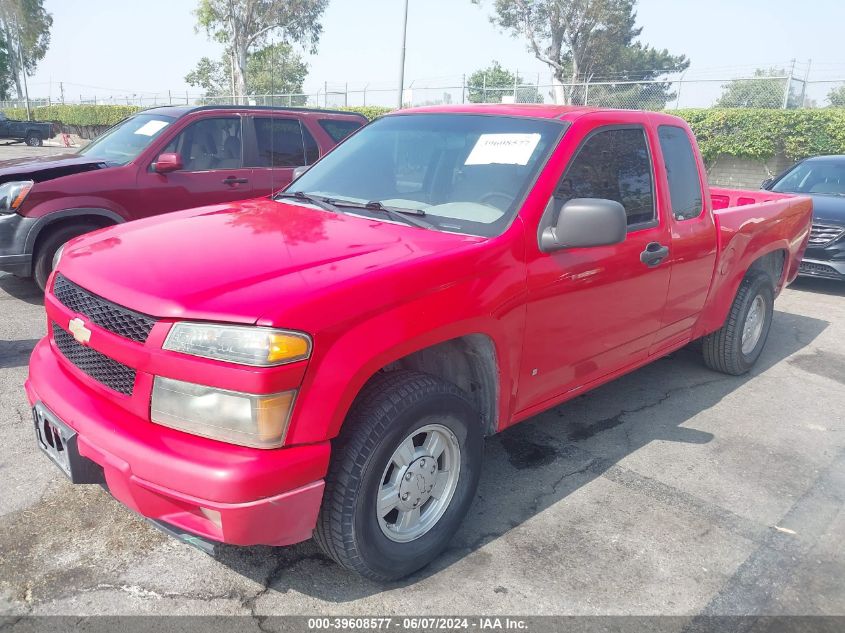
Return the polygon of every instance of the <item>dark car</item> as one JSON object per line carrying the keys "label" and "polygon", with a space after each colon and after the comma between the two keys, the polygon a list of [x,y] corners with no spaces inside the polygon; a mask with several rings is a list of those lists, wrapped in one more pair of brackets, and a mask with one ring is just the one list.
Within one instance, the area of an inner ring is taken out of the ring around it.
{"label": "dark car", "polygon": [[14,141],[23,142],[30,146],[39,146],[43,145],[43,140],[51,138],[54,135],[53,124],[49,122],[24,121],[8,119],[4,113],[0,111],[0,139],[10,139]]}
{"label": "dark car", "polygon": [[63,243],[81,234],[110,225],[182,209],[265,196],[290,184],[296,168],[310,165],[349,134],[367,123],[362,115],[350,112],[297,108],[270,108],[241,106],[187,107],[159,107],[138,113],[120,123],[76,153],[45,157],[34,157],[0,162],[0,270],[23,276],[33,276],[43,290],[52,267],[54,255]]}
{"label": "dark car", "polygon": [[776,192],[810,195],[813,199],[813,223],[808,246],[799,270],[800,275],[839,280],[845,280],[845,155],[812,157],[801,161],[776,178],[765,181],[761,187]]}

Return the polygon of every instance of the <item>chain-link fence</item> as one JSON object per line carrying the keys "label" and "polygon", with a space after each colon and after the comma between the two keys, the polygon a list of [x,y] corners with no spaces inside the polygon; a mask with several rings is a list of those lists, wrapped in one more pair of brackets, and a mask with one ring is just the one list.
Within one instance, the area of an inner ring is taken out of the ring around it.
{"label": "chain-link fence", "polygon": [[[518,80],[509,85],[488,85],[486,81],[472,82],[463,76],[411,81],[402,92],[403,106],[414,106],[465,103],[546,103],[651,110],[721,107],[730,108],[800,108],[845,107],[845,79],[810,79],[793,75],[752,76],[728,79],[670,77],[647,81],[605,80],[560,84],[538,74],[532,83],[516,72]],[[245,97],[171,91],[125,95],[82,95],[77,99],[30,98],[30,107],[68,103],[136,105],[143,107],[173,105],[244,104],[283,107],[316,107],[397,106],[399,101],[398,88],[384,83],[325,83],[315,91],[295,94],[258,94]],[[24,100],[0,101],[0,108],[25,107]]]}

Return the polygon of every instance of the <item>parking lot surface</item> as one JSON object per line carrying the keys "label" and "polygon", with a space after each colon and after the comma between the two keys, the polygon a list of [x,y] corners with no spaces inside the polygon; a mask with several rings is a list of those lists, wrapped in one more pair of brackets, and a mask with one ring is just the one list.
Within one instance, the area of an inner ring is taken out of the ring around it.
{"label": "parking lot surface", "polygon": [[38,451],[23,387],[29,353],[46,328],[42,299],[32,282],[0,274],[0,615],[51,614],[431,614],[490,614],[845,615],[845,284],[801,279],[779,297],[769,341],[755,369],[747,377],[729,377],[706,370],[695,349],[684,350],[487,440],[484,471],[476,502],[447,552],[430,567],[401,583],[378,585],[343,570],[324,557],[312,542],[281,549],[221,547],[214,558],[163,534],[95,486],[74,486]]}
{"label": "parking lot surface", "polygon": [[0,161],[21,158],[28,158],[74,152],[79,149],[76,147],[66,148],[59,145],[58,137],[47,141],[43,147],[30,147],[17,143],[0,142]]}

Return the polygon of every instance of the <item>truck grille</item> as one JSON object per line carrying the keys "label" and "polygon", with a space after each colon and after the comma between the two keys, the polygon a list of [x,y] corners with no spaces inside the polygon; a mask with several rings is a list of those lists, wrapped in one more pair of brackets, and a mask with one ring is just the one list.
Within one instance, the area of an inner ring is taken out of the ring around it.
{"label": "truck grille", "polygon": [[839,239],[845,232],[845,227],[832,225],[813,223],[812,226],[809,241],[809,245],[816,246],[825,246]]}
{"label": "truck grille", "polygon": [[107,387],[119,393],[126,395],[131,395],[134,387],[136,372],[129,367],[91,348],[85,346],[76,341],[71,335],[54,322],[52,326],[53,339],[57,347],[65,358],[87,375]]}
{"label": "truck grille", "polygon": [[841,279],[843,276],[838,273],[838,271],[831,266],[819,263],[802,261],[799,266],[799,274],[814,276],[824,277],[832,279]]}
{"label": "truck grille", "polygon": [[140,343],[144,343],[156,322],[154,318],[128,309],[110,302],[81,288],[58,273],[54,282],[53,293],[60,302],[72,311],[84,316],[97,325],[117,335]]}

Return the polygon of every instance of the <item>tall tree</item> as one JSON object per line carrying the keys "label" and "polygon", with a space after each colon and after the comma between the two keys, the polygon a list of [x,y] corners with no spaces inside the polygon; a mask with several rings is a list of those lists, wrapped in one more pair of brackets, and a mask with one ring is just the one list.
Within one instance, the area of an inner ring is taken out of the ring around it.
{"label": "tall tree", "polygon": [[522,86],[524,80],[521,76],[502,67],[498,61],[493,60],[490,66],[476,71],[470,75],[467,82],[468,98],[471,103],[500,102],[504,95],[513,95],[518,102],[542,103],[543,99],[534,86]]}
{"label": "tall tree", "polygon": [[43,0],[0,0],[0,25],[7,54],[6,58],[10,73],[13,77],[18,99],[23,98],[22,85],[24,74],[30,75],[34,73],[38,63],[45,55],[50,43],[50,30],[53,21],[52,15],[43,8]]}
{"label": "tall tree", "polygon": [[11,98],[12,88],[14,81],[11,70],[9,57],[11,53],[5,39],[4,34],[0,28],[0,100],[4,101]]}
{"label": "tall tree", "polygon": [[[247,95],[300,95],[308,70],[307,65],[288,43],[277,43],[248,54],[247,65]],[[232,68],[230,56],[224,54],[219,62],[204,56],[185,78],[187,84],[201,88],[207,98],[232,94]],[[299,105],[304,99],[289,99],[289,105]]]}
{"label": "tall tree", "polygon": [[[682,71],[690,65],[684,55],[677,56],[636,41],[643,29],[636,27],[635,0],[493,0],[494,14],[491,21],[514,36],[526,38],[530,49],[537,59],[548,65],[552,72],[555,101],[560,104],[578,104],[584,101],[584,81],[606,79],[620,81],[653,80],[672,72]],[[657,83],[646,90],[652,103],[656,97],[664,103],[672,97],[669,84]],[[482,4],[484,0],[471,0],[476,4]]]}
{"label": "tall tree", "polygon": [[[767,69],[756,69],[753,78],[735,80],[722,86],[723,91],[719,99],[716,103],[716,107],[729,108],[782,108],[784,104],[784,96],[786,81],[786,73],[784,69],[771,68]],[[790,90],[788,106],[793,106],[797,96]]]}
{"label": "tall tree", "polygon": [[195,12],[199,29],[204,29],[209,36],[224,44],[231,60],[235,92],[242,96],[249,94],[247,84],[249,50],[253,47],[262,47],[273,34],[279,35],[288,43],[298,43],[314,53],[322,31],[320,19],[330,0],[200,0]]}
{"label": "tall tree", "polygon": [[845,85],[833,89],[828,93],[827,98],[828,102],[831,107],[840,108],[845,108]]}

